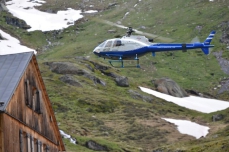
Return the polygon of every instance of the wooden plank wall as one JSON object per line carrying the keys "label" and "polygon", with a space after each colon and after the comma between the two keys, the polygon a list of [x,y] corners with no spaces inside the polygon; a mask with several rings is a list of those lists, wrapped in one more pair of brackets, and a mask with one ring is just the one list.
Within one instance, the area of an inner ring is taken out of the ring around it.
{"label": "wooden plank wall", "polygon": [[[49,152],[58,152],[58,146],[46,138],[45,138],[39,134],[35,131],[28,127],[24,125],[20,122],[18,120],[14,119],[10,116],[6,114],[0,114],[3,115],[4,129],[4,152],[20,152],[20,139],[19,141],[20,135],[20,128],[23,132],[23,148],[25,152],[29,149],[28,152],[34,152],[35,152],[36,146],[36,140],[38,140],[42,142],[42,146],[41,146],[44,152],[45,152],[45,148],[48,144],[49,150]],[[32,136],[33,142],[31,142],[31,138],[29,136],[29,142],[27,135],[28,135]],[[33,151],[31,149],[32,144],[30,143],[33,143]]]}
{"label": "wooden plank wall", "polygon": [[[41,90],[42,89],[41,84],[38,79],[34,66],[31,59],[31,61],[27,69],[18,85],[18,86],[6,109],[7,116],[4,116],[4,135],[5,147],[9,152],[18,151],[19,147],[19,130],[21,129],[25,132],[31,134],[35,138],[41,140],[43,144],[46,143],[51,146],[49,152],[52,149],[56,149],[62,150],[59,144],[62,139],[58,139],[54,132],[55,128],[54,122],[49,118],[53,117],[52,114],[48,108],[47,102],[50,102],[44,97],[44,93]],[[37,97],[35,92],[40,91],[40,99],[39,104],[41,111],[36,111],[37,103]],[[26,91],[26,84],[30,92]],[[27,81],[29,81],[29,85],[27,85]],[[29,98],[27,102],[27,98]],[[14,117],[12,118],[8,116]]]}

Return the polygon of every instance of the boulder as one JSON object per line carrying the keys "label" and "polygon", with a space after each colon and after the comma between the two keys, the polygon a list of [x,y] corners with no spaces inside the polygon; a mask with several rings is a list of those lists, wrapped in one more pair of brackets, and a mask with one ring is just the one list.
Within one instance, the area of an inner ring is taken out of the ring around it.
{"label": "boulder", "polygon": [[30,26],[26,24],[26,22],[15,17],[5,16],[5,20],[7,24],[18,27],[23,29],[27,29],[32,28]]}
{"label": "boulder", "polygon": [[[45,62],[44,64],[49,66],[51,71],[56,73],[59,74],[66,74],[64,75],[70,74],[74,75],[83,76],[90,79],[91,80],[96,84],[100,84],[104,86],[106,85],[106,83],[100,79],[90,74],[91,73],[87,71],[79,68],[74,64],[69,62]],[[67,81],[66,83],[69,82],[73,83],[73,79],[70,78],[72,77],[66,76],[61,79]]]}
{"label": "boulder", "polygon": [[5,40],[5,39],[1,34],[0,32],[0,40]]}
{"label": "boulder", "polygon": [[118,76],[120,77],[116,77],[115,80],[116,84],[121,87],[129,87],[128,78],[123,76]]}
{"label": "boulder", "polygon": [[119,3],[109,3],[108,7],[106,8],[109,9],[117,5]]}
{"label": "boulder", "polygon": [[105,146],[103,146],[92,140],[90,140],[86,142],[86,147],[95,151],[108,151],[108,148]]}
{"label": "boulder", "polygon": [[212,116],[212,120],[213,122],[222,120],[224,117],[222,114],[217,114]]}
{"label": "boulder", "polygon": [[95,83],[93,84],[100,84],[101,85],[106,86],[106,83],[100,79],[94,76],[89,74],[85,74],[84,76],[90,79]]}
{"label": "boulder", "polygon": [[70,85],[78,87],[82,87],[82,85],[78,82],[79,81],[72,76],[70,75],[65,75],[61,77],[60,78],[61,81]]}
{"label": "boulder", "polygon": [[110,69],[109,71],[110,67],[105,65],[100,64],[93,61],[87,60],[89,59],[83,59],[87,61],[88,61],[93,64],[93,68],[91,65],[87,64],[86,63],[87,68],[91,70],[93,73],[95,70],[95,69],[100,71],[102,73],[107,76],[109,76],[113,78],[116,78],[120,76],[116,74],[115,73],[110,71]]}
{"label": "boulder", "polygon": [[45,62],[47,63],[43,63],[49,66],[51,71],[56,73],[59,74],[73,74],[81,76],[82,75],[88,74],[90,73],[85,70],[80,69],[73,64],[74,63],[66,62]]}
{"label": "boulder", "polygon": [[100,64],[96,62],[88,60],[89,59],[83,59],[87,61],[88,61],[94,65],[94,68],[102,72],[102,71],[106,71],[106,70],[110,69],[110,67],[105,65]]}
{"label": "boulder", "polygon": [[188,96],[187,92],[183,89],[174,81],[168,78],[160,78],[162,79],[158,79],[154,81],[153,82],[157,90],[158,91],[165,94],[171,95],[177,97],[186,97]]}
{"label": "boulder", "polygon": [[149,96],[146,96],[142,95],[136,91],[132,90],[129,90],[129,92],[132,98],[135,99],[143,100],[143,101],[151,103],[153,100],[153,98]]}

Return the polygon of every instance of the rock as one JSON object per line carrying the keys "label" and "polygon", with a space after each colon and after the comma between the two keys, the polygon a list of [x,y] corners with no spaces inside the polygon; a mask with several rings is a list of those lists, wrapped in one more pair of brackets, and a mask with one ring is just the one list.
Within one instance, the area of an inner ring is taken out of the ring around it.
{"label": "rock", "polygon": [[[49,66],[51,71],[56,73],[59,74],[71,74],[81,76],[83,76],[90,79],[96,84],[100,84],[104,86],[106,85],[106,83],[98,78],[90,74],[88,71],[80,69],[74,64],[69,62],[45,62],[44,64]],[[67,78],[65,75],[65,77],[61,79],[63,80],[64,78],[67,82],[66,83],[71,81],[71,83],[73,83],[73,79],[72,79],[68,76]]]}
{"label": "rock", "polygon": [[5,39],[1,34],[0,32],[0,40],[5,40]]}
{"label": "rock", "polygon": [[90,140],[86,142],[86,147],[93,150],[98,151],[108,151],[108,148],[105,146],[103,146],[99,144],[92,140]]}
{"label": "rock", "polygon": [[125,87],[129,87],[128,78],[123,76],[119,76],[121,77],[117,77],[116,76],[115,81],[118,86]]}
{"label": "rock", "polygon": [[81,76],[87,74],[88,74],[90,73],[85,70],[80,69],[73,64],[74,63],[66,62],[48,62],[44,63],[44,64],[49,66],[51,71],[56,73],[59,74],[73,74]]}
{"label": "rock", "polygon": [[109,76],[115,78],[120,77],[120,76],[114,73],[109,71],[110,67],[109,67],[105,65],[100,64],[93,61],[87,60],[89,59],[83,59],[87,61],[88,61],[94,65],[94,67],[92,67],[92,66],[88,64],[86,65],[88,68],[89,69],[93,72],[96,70],[94,69],[101,71],[101,73],[102,73],[107,76]]}
{"label": "rock", "polygon": [[182,89],[177,83],[172,80],[168,78],[160,78],[162,79],[158,79],[154,81],[153,82],[155,86],[159,92],[163,93],[177,97],[186,97],[188,96],[187,92],[184,92],[186,91]]}
{"label": "rock", "polygon": [[186,90],[186,92],[192,95],[199,96],[199,93],[197,91],[193,90]]}
{"label": "rock", "polygon": [[220,66],[224,73],[228,74],[229,76],[229,67],[228,69],[229,65],[229,61],[226,59],[222,57],[223,53],[222,51],[218,51],[220,52],[215,52],[214,51],[213,56],[214,54],[217,59]]}
{"label": "rock", "polygon": [[212,120],[213,122],[222,120],[224,117],[222,114],[217,114],[212,116]]}
{"label": "rock", "polygon": [[147,102],[151,103],[153,100],[154,99],[149,96],[144,96],[139,93],[138,92],[133,90],[129,90],[129,92],[132,97],[132,98],[142,100],[146,102]]}
{"label": "rock", "polygon": [[76,80],[73,76],[69,75],[65,75],[61,77],[60,78],[61,81],[70,85],[78,87],[82,87],[82,85],[77,81],[79,80]]}
{"label": "rock", "polygon": [[109,9],[117,5],[117,3],[109,3],[108,7],[106,8]]}
{"label": "rock", "polygon": [[23,29],[27,29],[32,28],[30,26],[26,24],[26,22],[15,17],[13,17],[5,16],[5,20],[7,24],[15,26]]}
{"label": "rock", "polygon": [[228,80],[224,80],[220,82],[222,85],[222,86],[218,92],[218,94],[225,93],[223,92],[229,91],[229,78]]}
{"label": "rock", "polygon": [[47,9],[46,12],[52,14],[56,12],[51,9]]}
{"label": "rock", "polygon": [[0,1],[0,12],[3,11],[8,11],[8,8],[5,6],[4,1]]}
{"label": "rock", "polygon": [[102,71],[106,71],[107,70],[111,68],[105,65],[100,64],[93,61],[90,61],[86,59],[84,60],[88,61],[94,65],[94,68],[102,72]]}
{"label": "rock", "polygon": [[90,79],[96,84],[100,84],[104,86],[106,86],[106,83],[98,78],[92,75],[88,74],[84,75],[84,76]]}
{"label": "rock", "polygon": [[118,31],[114,30],[109,30],[106,32],[111,33],[116,33]]}
{"label": "rock", "polygon": [[221,39],[220,37],[220,42],[225,44],[229,44],[229,35],[225,30],[222,34]]}

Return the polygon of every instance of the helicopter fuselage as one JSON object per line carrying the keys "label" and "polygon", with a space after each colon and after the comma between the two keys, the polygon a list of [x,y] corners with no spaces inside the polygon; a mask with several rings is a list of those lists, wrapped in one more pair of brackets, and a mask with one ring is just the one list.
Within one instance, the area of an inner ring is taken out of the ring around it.
{"label": "helicopter fuselage", "polygon": [[[114,59],[123,59],[121,60],[135,59],[144,55],[149,52],[152,52],[152,55],[155,56],[155,52],[172,51],[181,50],[185,51],[189,49],[194,49],[201,48],[205,54],[209,54],[208,50],[204,51],[204,48],[208,49],[210,47],[214,47],[214,45],[210,45],[205,43],[152,43],[144,36],[140,36],[132,35],[130,36],[125,36],[121,38],[110,39],[105,41],[95,48],[93,51],[94,54],[100,57]],[[214,35],[213,33],[211,38],[211,40]]]}
{"label": "helicopter fuselage", "polygon": [[155,56],[155,53],[158,52],[173,51],[177,51],[181,50],[186,52],[187,50],[201,48],[205,55],[209,54],[209,48],[214,47],[214,45],[210,45],[211,41],[215,34],[215,31],[212,31],[203,43],[151,43],[145,36],[131,35],[124,36],[121,38],[110,39],[105,41],[96,47],[93,51],[94,54],[100,57],[107,58],[115,60],[123,61],[124,60],[139,60],[138,56],[139,58],[149,52],[152,52],[152,56]]}

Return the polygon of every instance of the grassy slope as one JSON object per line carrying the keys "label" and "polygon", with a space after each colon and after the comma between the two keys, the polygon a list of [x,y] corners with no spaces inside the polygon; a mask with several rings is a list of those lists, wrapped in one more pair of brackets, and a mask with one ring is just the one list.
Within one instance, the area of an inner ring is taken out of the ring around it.
{"label": "grassy slope", "polygon": [[[101,64],[108,65],[107,60],[96,58],[91,52],[98,43],[106,39],[119,35],[123,35],[126,31],[97,22],[90,16],[88,16],[89,21],[67,28],[61,35],[63,39],[52,39],[52,41],[61,43],[63,45],[51,47],[46,51],[38,55],[38,59],[41,71],[51,100],[61,129],[70,134],[78,140],[79,145],[74,145],[65,140],[66,146],[69,151],[91,151],[84,147],[85,142],[91,139],[109,147],[113,151],[124,151],[123,149],[131,151],[149,151],[159,146],[168,145],[163,149],[177,149],[203,151],[208,151],[214,147],[218,151],[222,150],[222,145],[227,143],[227,133],[228,127],[224,129],[228,121],[226,118],[222,121],[215,123],[210,122],[212,114],[204,114],[189,110],[160,100],[155,98],[151,104],[138,99],[133,99],[129,93],[130,89],[140,92],[137,86],[147,86],[153,88],[150,80],[163,77],[168,77],[174,80],[181,86],[186,89],[191,89],[216,95],[218,93],[213,88],[218,85],[220,79],[227,76],[220,69],[216,60],[212,54],[206,57],[199,50],[185,53],[179,52],[174,53],[175,60],[169,53],[158,53],[155,58],[147,55],[140,59],[142,69],[130,68],[111,68],[110,71],[129,77],[130,88],[123,88],[117,87],[113,79],[109,77],[102,75],[100,71],[96,70],[92,74],[104,80],[107,84],[106,86],[96,85],[91,81],[81,76],[75,76],[83,86],[83,88],[73,87],[65,84],[58,79],[62,76],[51,72],[43,63],[49,61],[65,61],[74,62],[78,67],[88,70],[85,65],[91,63],[72,58],[80,56],[90,57],[90,59]],[[226,46],[218,42],[223,30],[218,25],[223,21],[228,21],[228,4],[222,3],[209,3],[208,1],[190,0],[186,1],[178,0],[174,2],[150,0],[139,3],[136,8],[132,7],[139,1],[125,1],[126,3],[104,12],[96,16],[97,20],[100,18],[115,22],[120,21],[125,25],[135,27],[144,26],[148,27],[143,31],[171,38],[178,42],[190,42],[193,37],[197,36],[203,41],[213,29],[217,31],[217,35],[213,42],[216,46],[214,51],[222,50]],[[188,119],[205,125],[209,125],[212,128],[210,134],[207,138],[188,142],[192,138],[185,135],[180,135],[172,125],[165,122],[160,119],[162,117]],[[16,36],[21,38],[23,43],[36,49],[40,49],[47,44],[44,40],[52,35],[36,31],[29,34],[23,30],[4,24],[4,19],[1,17],[1,26]],[[49,1],[42,9],[58,7]],[[194,29],[198,25],[204,26],[200,34]],[[77,1],[74,5],[69,0],[69,5],[78,8],[81,1]],[[110,29],[116,29],[118,33],[112,34],[106,33]],[[124,19],[122,18],[127,11],[131,14]],[[110,1],[105,1],[101,7],[107,6]],[[228,95],[220,96],[220,98],[228,100]],[[228,58],[229,54],[224,49],[224,56]],[[227,116],[228,110],[219,112]],[[180,142],[171,146],[169,145],[182,140],[186,143]],[[135,63],[126,62],[127,66]],[[76,32],[76,28],[81,30]]]}

